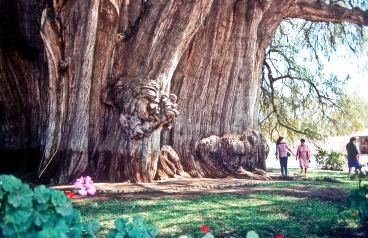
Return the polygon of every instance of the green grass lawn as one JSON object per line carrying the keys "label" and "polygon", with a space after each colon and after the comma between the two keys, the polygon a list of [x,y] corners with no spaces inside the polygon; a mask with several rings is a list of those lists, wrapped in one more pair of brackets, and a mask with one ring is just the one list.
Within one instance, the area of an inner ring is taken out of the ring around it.
{"label": "green grass lawn", "polygon": [[[336,232],[343,229],[355,228],[357,217],[353,217],[350,210],[346,209],[344,203],[325,201],[299,196],[284,195],[280,192],[283,188],[292,186],[309,185],[314,190],[333,188],[348,192],[356,187],[356,182],[348,179],[346,173],[340,172],[318,171],[309,171],[308,176],[314,178],[327,176],[337,178],[344,183],[334,183],[311,181],[296,181],[263,185],[258,186],[266,189],[262,192],[247,194],[198,195],[191,197],[169,197],[162,199],[131,199],[123,198],[119,200],[105,201],[95,201],[89,200],[73,201],[73,205],[80,210],[84,221],[95,218],[101,222],[101,230],[96,233],[96,237],[106,237],[108,230],[114,228],[114,219],[122,217],[131,218],[136,215],[141,215],[149,225],[156,225],[160,230],[159,237],[177,237],[183,234],[189,234],[193,237],[202,237],[204,233],[199,230],[201,225],[207,225],[215,237],[245,237],[247,231],[254,230],[262,237],[274,237],[279,234],[285,237],[335,237]],[[266,191],[269,186],[270,191]]]}

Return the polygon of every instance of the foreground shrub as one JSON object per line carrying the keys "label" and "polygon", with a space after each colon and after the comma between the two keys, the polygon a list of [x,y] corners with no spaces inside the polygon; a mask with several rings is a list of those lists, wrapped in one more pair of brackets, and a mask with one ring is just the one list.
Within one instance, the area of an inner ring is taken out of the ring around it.
{"label": "foreground shrub", "polygon": [[79,210],[73,208],[70,200],[63,192],[48,188],[43,185],[34,188],[34,190],[30,189],[28,184],[24,184],[17,178],[11,175],[0,175],[0,218],[0,237],[68,237],[95,237],[92,232],[100,228],[100,223],[94,219],[88,222],[80,223],[80,214]]}
{"label": "foreground shrub", "polygon": [[149,238],[152,237],[156,237],[158,233],[158,228],[155,226],[149,227],[143,219],[142,217],[138,216],[134,216],[133,219],[133,223],[129,222],[129,219],[125,218],[120,218],[116,219],[114,223],[115,225],[115,229],[109,231],[108,236],[106,237],[111,238],[134,237],[138,238],[141,237]]}
{"label": "foreground shrub", "polygon": [[340,152],[337,152],[332,150],[329,152],[320,148],[318,148],[316,156],[315,154],[316,163],[321,166],[321,169],[327,170],[342,171],[347,162],[346,155]]}

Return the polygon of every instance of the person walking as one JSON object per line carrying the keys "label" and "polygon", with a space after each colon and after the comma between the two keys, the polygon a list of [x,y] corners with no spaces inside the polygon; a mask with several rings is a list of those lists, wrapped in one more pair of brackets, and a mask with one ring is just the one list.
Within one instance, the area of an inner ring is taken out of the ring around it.
{"label": "person walking", "polygon": [[300,175],[303,176],[303,169],[304,171],[304,176],[306,176],[307,170],[309,168],[310,156],[310,150],[308,146],[308,145],[305,144],[305,139],[301,139],[300,142],[302,143],[298,146],[296,156],[298,160],[299,158],[299,162],[301,170]]}
{"label": "person walking", "polygon": [[[281,174],[287,176],[288,176],[288,168],[287,170],[288,156],[292,154],[294,154],[293,153],[284,140],[283,137],[280,136],[276,142],[276,160],[280,159]],[[291,154],[287,155],[289,150]]]}
{"label": "person walking", "polygon": [[348,177],[350,177],[353,166],[355,169],[359,164],[360,152],[359,152],[355,143],[356,143],[356,137],[352,137],[351,136],[350,141],[346,146],[346,148],[348,156],[348,169],[349,167],[348,173]]}

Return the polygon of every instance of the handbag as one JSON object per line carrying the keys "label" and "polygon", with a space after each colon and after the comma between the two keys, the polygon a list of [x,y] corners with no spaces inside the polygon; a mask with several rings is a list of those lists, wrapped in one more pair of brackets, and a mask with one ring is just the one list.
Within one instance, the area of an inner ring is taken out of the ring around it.
{"label": "handbag", "polygon": [[291,153],[287,152],[287,155],[288,157],[291,156]]}

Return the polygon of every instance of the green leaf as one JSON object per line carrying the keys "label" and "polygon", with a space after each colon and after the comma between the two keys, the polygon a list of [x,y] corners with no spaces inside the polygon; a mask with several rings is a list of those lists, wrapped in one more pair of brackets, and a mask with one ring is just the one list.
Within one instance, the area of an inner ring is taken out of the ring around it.
{"label": "green leaf", "polygon": [[27,231],[30,227],[32,223],[32,221],[30,220],[26,220],[15,224],[14,219],[15,218],[9,215],[6,215],[0,222],[0,226],[3,234],[6,235],[6,234],[10,235],[19,232],[23,232]]}
{"label": "green leaf", "polygon": [[151,228],[150,232],[149,232],[151,236],[157,236],[159,231],[158,227],[157,227],[153,225]]}
{"label": "green leaf", "polygon": [[42,226],[42,224],[46,223],[50,217],[51,213],[46,210],[40,211],[33,210],[32,217],[32,219],[35,225],[40,226]]}
{"label": "green leaf", "polygon": [[16,233],[15,227],[12,221],[10,222],[5,220],[10,220],[8,219],[0,219],[0,227],[3,235],[6,236],[10,236]]}
{"label": "green leaf", "polygon": [[48,204],[34,204],[34,210],[38,211],[39,212],[44,211],[48,209]]}
{"label": "green leaf", "polygon": [[57,191],[53,189],[50,189],[51,199],[52,204],[55,206],[60,206],[64,204],[69,200],[70,201],[70,199],[68,199],[65,195],[65,194],[60,191]]}
{"label": "green leaf", "polygon": [[52,227],[48,227],[44,229],[40,232],[39,233],[37,237],[40,238],[54,238],[59,237],[58,231],[52,228]]}
{"label": "green leaf", "polygon": [[21,180],[17,178],[12,175],[1,175],[0,178],[0,183],[3,189],[6,191],[11,193],[17,190],[18,189],[22,186],[22,184]]}
{"label": "green leaf", "polygon": [[118,233],[118,232],[115,228],[114,230],[110,230],[107,235],[107,238],[115,238]]}
{"label": "green leaf", "polygon": [[72,214],[73,213],[73,209],[72,205],[70,201],[69,201],[64,204],[60,206],[55,207],[56,212],[62,215],[63,216],[67,216]]}
{"label": "green leaf", "polygon": [[70,219],[71,225],[72,227],[78,224],[80,224],[80,218],[81,220],[80,211],[77,209],[73,208],[73,212],[71,216],[71,221]]}
{"label": "green leaf", "polygon": [[[98,223],[98,226],[100,226],[98,221],[97,220],[93,219],[94,221],[91,222],[93,223],[85,222],[87,223],[83,223],[83,228],[85,232],[86,237],[90,237],[93,238],[96,236],[93,233],[93,231],[92,226],[96,226],[97,224],[93,224],[97,221]],[[99,230],[99,227],[98,228]]]}
{"label": "green leaf", "polygon": [[126,224],[129,220],[128,219],[123,217],[124,218],[117,218],[114,222],[116,229],[120,230],[121,231],[125,230],[126,228]]}
{"label": "green leaf", "polygon": [[32,220],[28,219],[30,220],[28,220],[16,225],[17,227],[18,232],[27,232],[27,233],[32,231],[33,229],[33,228],[30,230],[32,224]]}
{"label": "green leaf", "polygon": [[126,234],[127,236],[127,233],[123,231],[119,232],[115,235],[115,238],[124,238],[125,236]]}
{"label": "green leaf", "polygon": [[82,230],[83,232],[83,227],[81,223],[79,223],[77,224],[70,229],[70,236],[76,238],[80,238],[81,236]]}
{"label": "green leaf", "polygon": [[19,233],[19,237],[26,238],[33,238],[37,237],[36,232],[34,229],[28,229],[30,230],[25,231],[27,232]]}
{"label": "green leaf", "polygon": [[58,233],[60,238],[61,234],[67,234],[69,230],[69,227],[66,222],[65,219],[61,218],[60,217],[57,221],[57,223],[55,227],[54,228]]}
{"label": "green leaf", "polygon": [[50,194],[50,190],[43,185],[37,186],[39,187],[34,188],[34,192],[33,199],[37,201],[37,202],[42,204],[43,203],[47,203],[49,200],[51,195]]}
{"label": "green leaf", "polygon": [[[1,200],[4,196],[4,193],[0,188],[0,198]],[[0,206],[1,208],[1,204],[0,202]]]}
{"label": "green leaf", "polygon": [[10,193],[8,197],[8,202],[14,206],[15,208],[20,207],[28,207],[32,206],[32,199],[33,193],[32,191],[27,184],[23,184],[16,190],[13,191],[15,192]]}
{"label": "green leaf", "polygon": [[72,214],[73,213],[73,209],[72,204],[70,200],[65,194],[60,191],[55,191],[57,190],[50,189],[51,199],[52,204],[55,206],[55,209],[57,213],[62,215],[63,216],[67,216]]}
{"label": "green leaf", "polygon": [[100,229],[101,227],[100,223],[97,219],[93,219],[91,220],[87,223],[89,227],[90,227],[92,231],[96,231]]}
{"label": "green leaf", "polygon": [[259,238],[258,234],[254,231],[253,230],[248,232],[247,233],[246,238]]}
{"label": "green leaf", "polygon": [[33,209],[31,208],[14,208],[10,205],[6,204],[5,209],[6,217],[5,215],[4,220],[8,221],[8,222],[12,221],[16,224],[19,224],[28,220],[32,214]]}
{"label": "green leaf", "polygon": [[202,237],[205,238],[214,238],[214,234],[213,236],[211,233],[207,233]]}

